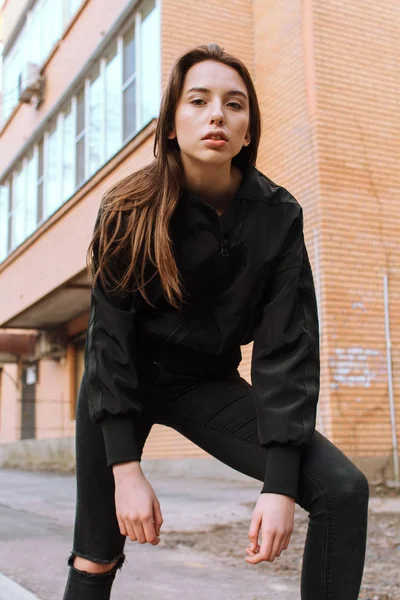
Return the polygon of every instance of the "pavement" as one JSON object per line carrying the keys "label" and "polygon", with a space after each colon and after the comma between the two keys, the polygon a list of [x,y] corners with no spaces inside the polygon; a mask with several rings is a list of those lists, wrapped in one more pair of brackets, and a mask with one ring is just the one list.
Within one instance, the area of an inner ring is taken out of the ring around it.
{"label": "pavement", "polygon": [[[182,545],[170,548],[164,541],[171,532],[209,531],[218,526],[240,521],[250,522],[252,511],[260,492],[260,482],[252,479],[240,481],[182,476],[164,476],[166,471],[149,475],[144,468],[160,502],[164,521],[159,545],[139,544],[128,539],[125,547],[127,562],[117,576],[111,598],[151,600],[160,597],[166,600],[186,600],[189,595],[194,600],[273,600],[300,600],[300,581],[296,583],[269,570],[267,561],[255,566],[245,562],[247,539],[238,539],[237,543],[243,546],[243,561],[236,562]],[[66,561],[71,551],[76,492],[74,476],[7,470],[0,470],[0,600],[62,600],[68,569]],[[378,512],[400,512],[400,498],[370,498],[370,510]],[[296,505],[296,514],[305,512]]]}
{"label": "pavement", "polygon": [[[167,540],[169,532],[207,531],[216,526],[242,520],[250,522],[252,510],[245,503],[256,502],[261,489],[260,482],[253,480],[249,482],[185,477],[167,477],[161,474],[149,476],[145,471],[159,499],[164,520],[159,545],[141,544],[127,540],[126,547],[127,562],[117,576],[113,589],[113,597],[123,600],[139,597],[143,600],[153,600],[160,597],[166,600],[182,600],[190,596],[194,600],[214,599],[253,600],[300,600],[299,588],[281,577],[268,573],[267,563],[254,566],[245,562],[247,539],[237,541],[243,545],[243,562],[233,565],[231,561],[196,551],[183,545],[173,548],[163,547],[163,538]],[[74,476],[7,470],[0,470],[0,569],[3,576],[0,582],[0,600],[62,600],[67,574],[67,558],[71,551],[76,492]],[[22,588],[12,587],[12,583],[17,584]],[[33,595],[22,595],[26,591]]]}

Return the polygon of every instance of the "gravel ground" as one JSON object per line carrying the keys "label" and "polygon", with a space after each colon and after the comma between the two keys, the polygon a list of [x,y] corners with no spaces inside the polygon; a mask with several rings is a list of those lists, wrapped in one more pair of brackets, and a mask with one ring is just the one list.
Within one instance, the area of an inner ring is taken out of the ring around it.
{"label": "gravel ground", "polygon": [[[374,513],[370,511],[368,526],[368,536],[366,558],[362,586],[358,600],[400,600],[400,513]],[[216,526],[211,531],[185,532],[170,532],[159,544],[170,548],[183,547],[190,547],[197,551],[215,555],[237,565],[237,559],[244,559],[247,555],[245,548],[249,542],[247,537],[249,524],[247,520],[226,525]],[[303,551],[309,517],[305,511],[296,506],[294,531],[287,549],[272,562],[263,562],[270,570],[296,582],[300,582]],[[400,497],[399,491],[381,486],[370,485],[370,497]],[[254,507],[254,503],[247,503],[250,509]]]}

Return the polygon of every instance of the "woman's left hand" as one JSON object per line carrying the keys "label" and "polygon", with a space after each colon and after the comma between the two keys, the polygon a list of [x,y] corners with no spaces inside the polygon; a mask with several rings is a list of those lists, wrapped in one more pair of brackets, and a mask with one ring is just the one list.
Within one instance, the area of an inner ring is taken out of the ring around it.
{"label": "woman's left hand", "polygon": [[[280,555],[282,551],[288,547],[294,524],[295,499],[289,496],[273,493],[261,493],[253,512],[251,523],[248,536],[250,543],[245,551],[250,555],[244,559],[250,563],[255,564],[265,561],[273,562],[276,557]],[[260,527],[262,540],[261,547],[258,543]]]}

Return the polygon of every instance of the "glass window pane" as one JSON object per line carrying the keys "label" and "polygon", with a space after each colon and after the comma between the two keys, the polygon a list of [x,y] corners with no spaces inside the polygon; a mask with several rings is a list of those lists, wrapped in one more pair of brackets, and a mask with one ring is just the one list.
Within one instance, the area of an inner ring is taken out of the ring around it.
{"label": "glass window pane", "polygon": [[49,131],[46,154],[47,159],[46,164],[47,168],[45,174],[46,186],[45,209],[44,213],[45,219],[57,210],[61,203],[59,184],[58,146],[58,131],[56,125]]}
{"label": "glass window pane", "polygon": [[13,180],[12,208],[11,227],[11,247],[13,249],[24,241],[25,237],[25,218],[26,210],[25,203],[26,192],[25,183],[25,172],[22,167],[18,172],[15,173]]}
{"label": "glass window pane", "polygon": [[48,56],[54,45],[62,35],[63,0],[46,0],[41,11],[40,16],[43,22],[42,33],[44,44],[44,60]]}
{"label": "glass window pane", "polygon": [[75,14],[82,3],[82,0],[66,0],[66,15],[67,23],[70,21]]}
{"label": "glass window pane", "polygon": [[161,74],[160,51],[160,36],[159,9],[154,7],[154,0],[149,0],[143,8],[142,18],[145,17],[141,24],[140,63],[141,82],[140,93],[142,127],[153,118],[158,116],[161,98]]}
{"label": "glass window pane", "polygon": [[132,26],[128,33],[124,36],[124,45],[123,58],[123,83],[125,83],[132,75],[136,73],[136,65],[135,46],[135,42],[134,27]]}
{"label": "glass window pane", "polygon": [[90,86],[89,99],[89,174],[90,176],[100,167],[102,160],[102,136],[101,132],[102,126],[102,79],[98,71],[92,81]]}
{"label": "glass window pane", "polygon": [[[40,65],[44,59],[43,42],[44,40],[41,32],[43,28],[43,21],[41,18],[41,10],[34,9],[31,14],[31,16],[28,34],[26,40],[26,42],[29,47],[30,56],[32,61],[33,62]],[[42,6],[43,2],[40,2],[38,4]]]}
{"label": "glass window pane", "polygon": [[[18,104],[18,93],[19,79],[22,69],[23,60],[22,51],[21,34],[14,46],[4,60],[3,73],[3,110],[4,120],[8,119],[14,109]],[[21,33],[25,33],[25,30]]]}
{"label": "glass window pane", "polygon": [[42,221],[44,217],[43,202],[44,198],[43,189],[43,182],[40,182],[38,186],[38,206],[37,219],[38,225]]}
{"label": "glass window pane", "polygon": [[84,129],[85,127],[85,117],[84,94],[84,89],[82,89],[79,93],[77,97],[77,125],[76,130],[78,136]]}
{"label": "glass window pane", "polygon": [[37,174],[38,168],[36,156],[34,152],[28,160],[27,169],[27,177],[26,184],[27,188],[26,203],[26,228],[25,233],[27,237],[32,234],[36,227],[37,223]]}
{"label": "glass window pane", "polygon": [[131,136],[136,130],[136,81],[134,80],[126,89],[123,94],[124,125],[123,130],[124,140]]}
{"label": "glass window pane", "polygon": [[71,107],[68,112],[64,114],[63,133],[63,202],[73,194],[75,187],[74,153],[75,141],[75,135]]}
{"label": "glass window pane", "polygon": [[42,138],[39,143],[38,148],[38,178],[42,177],[43,175],[43,138]]}
{"label": "glass window pane", "polygon": [[120,64],[120,58],[117,53],[116,43],[112,53],[107,60],[105,73],[106,83],[105,112],[106,120],[105,132],[106,142],[106,161],[121,148],[122,142],[122,100],[121,96],[122,90],[122,86]]}
{"label": "glass window pane", "polygon": [[76,145],[76,186],[78,186],[84,181],[85,177],[85,170],[84,166],[85,162],[85,137],[82,137]]}
{"label": "glass window pane", "polygon": [[0,188],[0,261],[2,261],[6,258],[8,251],[8,223],[9,201],[9,190],[8,185],[1,185]]}
{"label": "glass window pane", "polygon": [[38,148],[38,198],[37,223],[41,222],[44,216],[43,193],[43,182],[44,144],[43,138],[39,141]]}

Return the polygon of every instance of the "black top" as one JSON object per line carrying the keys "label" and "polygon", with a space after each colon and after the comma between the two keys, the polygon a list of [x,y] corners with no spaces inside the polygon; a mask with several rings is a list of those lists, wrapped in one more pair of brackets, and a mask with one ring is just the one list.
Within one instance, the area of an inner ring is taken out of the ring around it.
{"label": "black top", "polygon": [[148,284],[147,292],[156,309],[144,302],[139,292],[117,296],[105,293],[99,282],[92,291],[90,317],[86,341],[85,364],[89,407],[92,420],[103,425],[108,465],[140,458],[130,421],[134,412],[143,409],[134,391],[138,385],[138,369],[142,348],[138,340],[142,334],[183,346],[213,359],[216,364],[226,356],[235,356],[235,349],[254,340],[251,367],[252,386],[256,408],[259,443],[267,452],[267,472],[263,490],[297,497],[300,455],[314,433],[320,380],[319,325],[313,277],[303,234],[303,210],[297,200],[283,187],[276,184],[253,166],[248,166],[239,189],[220,218],[213,208],[185,190],[171,221],[171,232],[177,264],[185,286],[187,304],[183,310],[174,309],[164,297],[158,275]]}

